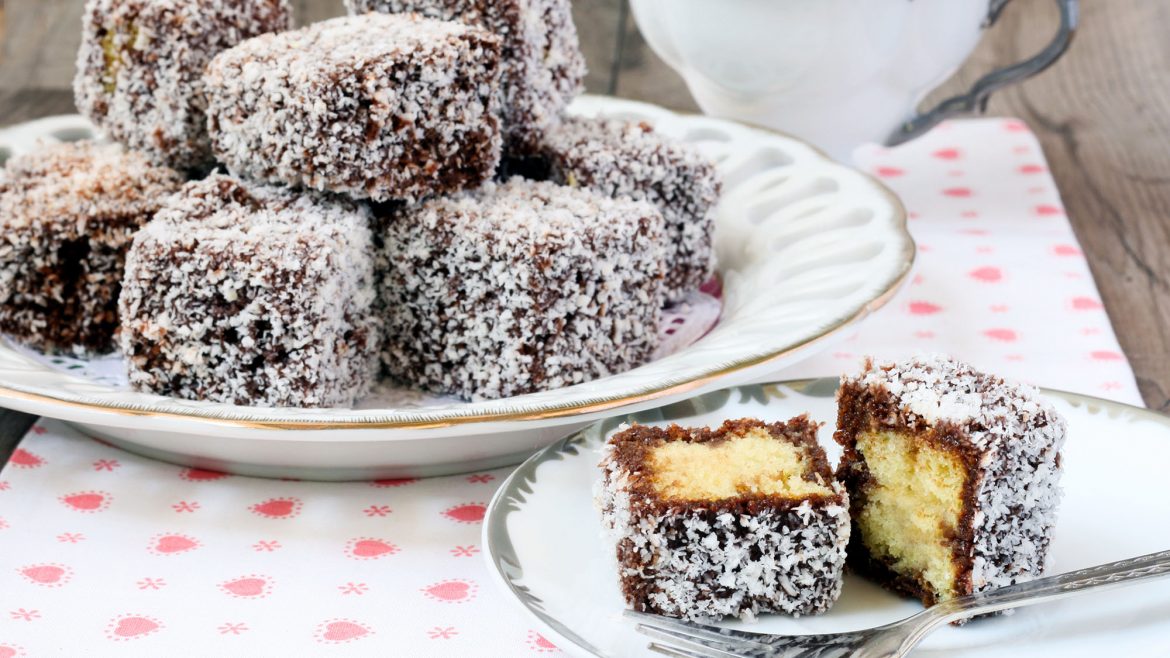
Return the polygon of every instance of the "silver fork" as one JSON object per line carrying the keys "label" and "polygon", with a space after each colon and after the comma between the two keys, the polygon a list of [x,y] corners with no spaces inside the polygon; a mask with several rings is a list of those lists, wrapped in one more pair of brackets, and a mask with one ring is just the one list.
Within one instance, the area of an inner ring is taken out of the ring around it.
{"label": "silver fork", "polygon": [[1170,550],[1146,555],[944,601],[904,620],[875,628],[835,634],[787,636],[739,631],[627,610],[624,615],[637,621],[636,630],[654,640],[648,647],[657,653],[678,658],[897,658],[906,655],[930,632],[941,625],[968,617],[1051,601],[1090,591],[1097,591],[1156,578],[1170,574]]}

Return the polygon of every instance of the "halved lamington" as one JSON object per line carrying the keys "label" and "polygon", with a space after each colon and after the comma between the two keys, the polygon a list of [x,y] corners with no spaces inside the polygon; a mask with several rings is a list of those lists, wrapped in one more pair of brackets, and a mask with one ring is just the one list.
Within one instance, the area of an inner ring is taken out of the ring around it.
{"label": "halved lamington", "polygon": [[302,29],[251,39],[217,56],[207,68],[208,125],[215,153],[233,172],[250,178],[383,201],[392,199],[413,200],[476,186],[493,174],[500,158],[501,140],[498,114],[499,38],[489,32],[455,22],[430,19],[413,14],[373,15],[332,19]]}
{"label": "halved lamington", "polygon": [[288,29],[291,25],[291,10],[286,0],[86,0],[74,88],[77,108],[111,137],[159,162],[178,168],[196,168],[211,163],[212,157],[204,110],[206,106],[202,76],[207,63],[220,52],[244,40],[265,33]]}
{"label": "halved lamington", "polygon": [[101,353],[113,351],[119,324],[117,306],[126,253],[136,232],[152,218],[168,195],[180,188],[184,179],[170,168],[153,165],[142,155],[115,144],[84,142],[50,145],[9,159],[0,178],[0,330],[22,343],[46,352]]}
{"label": "halved lamington", "polygon": [[368,390],[375,376],[379,326],[370,308],[374,300],[371,232],[367,210],[347,201],[291,192],[287,189],[248,183],[215,173],[203,181],[186,184],[136,237],[128,255],[120,305],[122,327],[121,342],[131,385],[140,390],[190,399],[260,406],[350,406]]}
{"label": "halved lamington", "polygon": [[652,205],[617,199],[551,184],[515,179],[505,184],[490,183],[474,191],[391,210],[380,228],[379,296],[386,330],[383,361],[389,374],[402,383],[430,391],[475,399],[499,398],[572,385],[634,368],[649,360],[658,346],[663,273],[666,267],[662,216]]}
{"label": "halved lamington", "polygon": [[544,133],[559,122],[562,111],[580,91],[585,73],[585,62],[579,48],[577,32],[572,17],[570,0],[345,0],[346,6],[353,15],[371,11],[394,13],[414,12],[430,17],[445,20],[456,20],[488,30],[501,38],[501,89],[502,103],[501,112],[508,151],[524,152],[532,148]]}
{"label": "halved lamington", "polygon": [[851,497],[854,532],[849,552],[851,564],[892,590],[919,598],[926,604],[1033,579],[1043,571],[1057,511],[1065,422],[1035,388],[1014,384],[945,357],[926,357],[879,365],[868,360],[861,374],[843,379],[838,395],[839,415],[835,438],[845,449],[837,476],[847,485]]}
{"label": "halved lamington", "polygon": [[[540,148],[540,159],[547,163],[549,179],[564,185],[587,188],[612,197],[625,197],[648,202],[659,208],[665,219],[672,258],[665,282],[668,302],[680,301],[691,291],[697,290],[714,272],[713,240],[715,212],[721,193],[721,182],[713,162],[692,145],[667,138],[647,124],[614,119],[573,117],[548,133]],[[532,168],[531,158],[519,164]]]}
{"label": "halved lamington", "polygon": [[692,619],[739,617],[747,619],[765,611],[799,615],[821,614],[831,607],[841,591],[845,551],[850,531],[847,493],[835,480],[824,452],[815,439],[818,425],[802,415],[787,422],[767,423],[752,419],[727,421],[719,429],[634,426],[617,433],[606,444],[596,499],[607,535],[614,541],[622,592],[628,605],[638,611]]}

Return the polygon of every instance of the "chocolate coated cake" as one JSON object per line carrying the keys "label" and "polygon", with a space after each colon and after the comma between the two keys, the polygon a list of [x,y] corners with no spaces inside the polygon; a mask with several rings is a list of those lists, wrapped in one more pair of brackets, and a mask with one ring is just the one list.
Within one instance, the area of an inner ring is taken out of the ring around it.
{"label": "chocolate coated cake", "polygon": [[115,349],[114,336],[118,327],[117,304],[126,252],[136,231],[152,217],[166,197],[181,186],[182,178],[173,170],[151,164],[145,157],[114,144],[99,145],[89,142],[54,144],[9,160],[0,181],[0,330],[26,345],[46,352],[103,353]]}
{"label": "chocolate coated cake", "polygon": [[127,361],[131,385],[140,390],[183,398],[259,406],[351,406],[369,387],[375,375],[379,330],[370,308],[374,300],[372,246],[368,212],[352,202],[290,192],[286,189],[246,183],[218,173],[202,181],[186,184],[136,237],[129,253],[120,305],[122,323],[121,346]]}
{"label": "chocolate coated cake", "polygon": [[713,239],[715,209],[720,197],[721,185],[714,163],[692,146],[664,137],[647,124],[614,119],[566,118],[561,126],[548,133],[541,147],[541,154],[548,163],[550,180],[571,186],[587,188],[614,197],[627,197],[652,203],[660,209],[666,221],[667,236],[672,248],[666,286],[668,302],[678,301],[701,286],[714,272]]}
{"label": "chocolate coated cake", "polygon": [[584,190],[516,179],[504,184],[489,183],[474,191],[391,210],[382,222],[379,291],[386,332],[383,361],[389,374],[400,382],[426,390],[471,399],[497,398],[567,386],[629,369],[648,361],[657,346],[665,257],[662,216],[650,204],[608,198]]}
{"label": "chocolate coated cake", "polygon": [[457,20],[486,29],[500,37],[502,50],[501,73],[502,116],[507,151],[529,150],[544,132],[559,122],[561,112],[580,91],[585,73],[585,62],[579,48],[577,33],[572,18],[570,0],[344,0],[351,14],[375,11],[394,13],[413,12],[445,20]]}
{"label": "chocolate coated cake", "polygon": [[328,20],[303,29],[251,39],[215,57],[206,73],[209,125],[215,154],[236,173],[254,179],[347,194],[356,198],[413,200],[473,187],[491,176],[499,161],[501,144],[498,115],[499,38],[484,30],[409,14],[373,14]]}
{"label": "chocolate coated cake", "polygon": [[111,137],[148,155],[155,161],[179,168],[197,168],[211,163],[212,155],[207,133],[202,73],[214,55],[250,37],[291,27],[291,12],[286,0],[87,0],[84,11],[82,39],[74,85],[77,108]]}
{"label": "chocolate coated cake", "polygon": [[606,535],[614,542],[622,592],[628,605],[638,611],[699,620],[730,616],[750,619],[762,612],[780,612],[799,616],[826,612],[839,596],[850,528],[847,493],[834,479],[824,452],[816,440],[817,425],[802,415],[789,421],[768,424],[752,419],[726,421],[719,429],[635,426],[616,433],[604,448],[603,475],[595,494]]}
{"label": "chocolate coated cake", "polygon": [[849,549],[850,563],[892,590],[922,599],[925,604],[1034,579],[1043,571],[1057,511],[1065,422],[1034,388],[1010,383],[948,358],[934,356],[882,364],[867,363],[860,375],[844,378],[838,394],[839,414],[835,438],[845,449],[837,476],[847,485],[852,502],[853,540]]}

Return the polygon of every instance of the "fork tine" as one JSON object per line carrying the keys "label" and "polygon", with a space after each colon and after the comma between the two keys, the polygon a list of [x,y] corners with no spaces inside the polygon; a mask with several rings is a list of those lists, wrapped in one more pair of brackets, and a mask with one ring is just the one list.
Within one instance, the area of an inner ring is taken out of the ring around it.
{"label": "fork tine", "polygon": [[696,653],[686,649],[668,646],[655,642],[651,642],[648,647],[651,651],[674,658],[709,658],[709,655]]}
{"label": "fork tine", "polygon": [[759,648],[767,648],[767,644],[760,640],[765,637],[758,633],[732,630],[695,622],[635,611],[628,609],[624,611],[624,616],[646,625],[661,628],[667,628],[691,636],[722,643],[737,642],[747,642]]}
{"label": "fork tine", "polygon": [[700,638],[677,631],[650,626],[640,623],[635,626],[637,631],[650,638],[674,645],[676,649],[681,648],[696,652],[703,658],[745,658],[743,654],[735,652],[736,642],[726,639],[713,641]]}

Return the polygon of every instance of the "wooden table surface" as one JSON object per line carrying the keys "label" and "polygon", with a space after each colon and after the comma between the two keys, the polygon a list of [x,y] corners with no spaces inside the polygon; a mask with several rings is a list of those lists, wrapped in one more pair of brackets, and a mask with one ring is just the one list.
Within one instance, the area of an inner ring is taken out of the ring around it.
{"label": "wooden table surface", "polygon": [[[1022,118],[1037,132],[1125,352],[1129,358],[1148,407],[1170,411],[1170,38],[1170,2],[1143,0],[1085,0],[1080,31],[1066,58],[1040,77],[995,96],[988,113]],[[0,125],[74,111],[68,86],[77,42],[81,0],[0,0]],[[623,0],[577,0],[574,12],[590,71],[587,89],[688,110],[697,110],[681,80],[650,51],[639,36]],[[967,64],[939,93],[954,92],[996,65],[1019,59],[1043,46],[1055,24],[1054,4],[1046,0],[1016,0]],[[0,465],[32,419],[12,412],[0,414]],[[296,0],[300,21],[316,20],[340,13],[340,0]]]}

